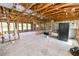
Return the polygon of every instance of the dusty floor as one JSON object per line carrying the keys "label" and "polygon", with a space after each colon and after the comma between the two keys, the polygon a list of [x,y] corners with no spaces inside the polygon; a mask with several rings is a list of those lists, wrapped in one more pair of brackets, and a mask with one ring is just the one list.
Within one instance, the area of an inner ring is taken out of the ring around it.
{"label": "dusty floor", "polygon": [[3,56],[70,56],[71,54],[70,55],[69,50],[72,46],[66,43],[67,42],[60,41],[54,38],[48,38],[50,37],[46,38],[42,33],[41,35],[34,32],[24,32],[26,33],[22,33],[20,34],[21,38],[19,40],[13,41],[11,44],[11,42],[3,44],[0,44],[0,55]]}

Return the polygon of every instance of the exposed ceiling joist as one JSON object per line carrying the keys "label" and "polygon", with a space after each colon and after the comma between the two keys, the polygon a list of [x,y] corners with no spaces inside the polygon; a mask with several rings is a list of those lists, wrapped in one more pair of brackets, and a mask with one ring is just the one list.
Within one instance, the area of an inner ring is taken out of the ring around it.
{"label": "exposed ceiling joist", "polygon": [[41,8],[36,10],[36,11],[40,11],[54,4],[48,4],[46,5]]}
{"label": "exposed ceiling joist", "polygon": [[36,3],[34,3],[32,4],[27,8],[29,9],[33,7]]}
{"label": "exposed ceiling joist", "polygon": [[57,14],[61,12],[67,12],[64,10],[72,9],[70,10],[74,9],[72,8],[79,9],[79,6],[75,6],[77,7],[70,7],[62,9],[58,10],[60,11],[54,12],[53,13],[51,12],[45,15],[49,16],[47,15],[52,15]]}
{"label": "exposed ceiling joist", "polygon": [[37,3],[34,3],[32,4],[27,8],[24,8],[26,9],[22,11],[24,12],[28,9],[30,9]]}
{"label": "exposed ceiling joist", "polygon": [[[53,20],[61,20],[68,19],[72,19],[76,18],[74,19],[79,18],[79,4],[77,3],[59,3],[55,4],[49,3],[50,4],[46,3],[45,4],[43,3],[23,3],[25,4],[21,3],[23,4],[19,4],[22,5],[24,8],[23,12],[18,11],[14,10],[12,11],[14,12],[9,11],[6,7],[6,11],[7,10],[10,12],[12,12],[7,14],[12,16],[12,19],[16,19],[15,18],[20,21],[25,21],[26,22],[28,20],[33,20],[31,19],[35,20],[34,19],[39,21],[43,21],[43,22],[47,20],[47,21],[55,19]],[[0,7],[0,16],[2,12],[1,10],[2,10]],[[30,9],[32,12],[29,13]],[[75,12],[74,10],[75,8]],[[11,8],[11,10],[12,10],[12,9]],[[27,9],[28,9],[28,10],[27,11]],[[27,14],[24,14],[25,13]],[[67,15],[67,13],[68,13],[68,14]],[[42,18],[41,19],[41,17],[42,17]]]}
{"label": "exposed ceiling joist", "polygon": [[50,12],[54,10],[57,10],[64,7],[71,5],[73,5],[73,3],[67,3],[69,4],[64,4],[61,6],[57,6],[54,8],[47,11],[41,14],[44,14]]}

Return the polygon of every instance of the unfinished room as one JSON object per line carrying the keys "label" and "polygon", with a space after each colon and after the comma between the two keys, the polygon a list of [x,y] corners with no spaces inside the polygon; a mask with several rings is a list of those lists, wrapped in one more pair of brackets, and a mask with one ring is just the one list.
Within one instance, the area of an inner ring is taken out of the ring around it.
{"label": "unfinished room", "polygon": [[0,3],[0,56],[79,56],[79,4],[77,3]]}

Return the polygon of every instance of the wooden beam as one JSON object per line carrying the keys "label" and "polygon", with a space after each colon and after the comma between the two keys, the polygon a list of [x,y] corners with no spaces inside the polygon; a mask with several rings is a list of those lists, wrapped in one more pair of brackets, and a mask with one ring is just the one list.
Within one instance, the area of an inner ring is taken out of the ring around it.
{"label": "wooden beam", "polygon": [[59,11],[51,13],[51,12],[47,14],[45,14],[46,16],[50,15],[54,15],[59,13],[62,12],[66,12],[64,10],[72,9],[73,8],[78,9],[79,7],[79,6],[74,7],[76,6],[72,7],[70,7],[62,9],[59,10]]}
{"label": "wooden beam", "polygon": [[32,8],[36,3],[31,4],[28,8],[24,8],[26,9],[22,11],[23,13],[28,9]]}
{"label": "wooden beam", "polygon": [[72,3],[67,3],[69,4],[64,4],[61,6],[57,6],[52,9],[51,9],[48,11],[41,13],[43,14],[56,10],[57,10],[64,7],[71,5],[75,5]]}
{"label": "wooden beam", "polygon": [[29,9],[33,7],[36,3],[34,3],[32,4],[27,8]]}
{"label": "wooden beam", "polygon": [[40,11],[54,4],[49,4],[45,5],[45,6],[41,8],[36,10],[36,11]]}

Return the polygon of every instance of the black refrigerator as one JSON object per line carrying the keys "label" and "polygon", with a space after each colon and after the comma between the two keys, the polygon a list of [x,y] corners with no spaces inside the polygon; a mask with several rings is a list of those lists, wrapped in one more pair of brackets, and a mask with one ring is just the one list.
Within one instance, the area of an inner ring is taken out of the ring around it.
{"label": "black refrigerator", "polygon": [[69,28],[69,23],[59,23],[59,27],[58,34],[58,39],[64,41],[68,41]]}

